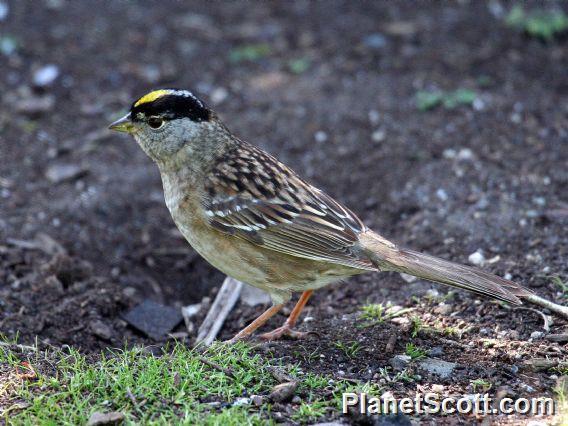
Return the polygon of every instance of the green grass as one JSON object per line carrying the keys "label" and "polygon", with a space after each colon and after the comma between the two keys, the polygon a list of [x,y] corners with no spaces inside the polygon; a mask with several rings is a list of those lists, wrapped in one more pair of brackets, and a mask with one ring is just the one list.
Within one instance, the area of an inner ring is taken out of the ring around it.
{"label": "green grass", "polygon": [[[9,380],[2,380],[12,402],[19,404],[7,409],[11,424],[85,424],[92,413],[98,411],[105,412],[118,411],[126,415],[126,423],[161,424],[208,424],[215,425],[266,424],[271,405],[258,409],[248,405],[234,406],[220,410],[202,400],[222,401],[230,404],[240,397],[255,394],[267,394],[275,383],[260,356],[252,354],[248,345],[240,344],[231,347],[218,344],[202,355],[179,344],[157,357],[139,348],[117,351],[104,355],[94,362],[73,349],[48,353],[39,352],[25,364],[7,348],[0,348],[0,361],[21,374],[27,372],[21,367],[50,363],[56,370],[51,374],[36,372],[35,380],[18,380],[17,375],[12,375],[11,390],[6,387]],[[227,374],[202,362],[199,357],[205,358],[232,373]],[[18,409],[23,400],[25,409]]]}
{"label": "green grass", "polygon": [[[217,344],[203,351],[176,344],[155,355],[142,348],[109,351],[95,356],[86,356],[71,348],[42,351],[27,348],[23,351],[14,343],[0,340],[0,373],[0,401],[8,405],[0,405],[0,423],[10,421],[9,425],[64,425],[85,424],[94,412],[119,412],[125,415],[125,424],[249,425],[272,424],[271,414],[272,406],[268,396],[277,383],[273,369],[277,368],[299,382],[296,394],[302,401],[291,404],[290,419],[301,424],[311,423],[327,415],[338,415],[341,409],[341,394],[352,388],[379,391],[374,385],[332,379],[326,376],[302,371],[298,365],[280,365],[279,361],[262,357],[254,352],[254,348],[244,342],[232,346]],[[251,404],[233,405],[239,398],[260,395],[265,399],[259,408]],[[345,347],[353,354],[359,349],[351,344]]]}
{"label": "green grass", "polygon": [[439,90],[431,91],[419,91],[416,95],[416,106],[421,111],[426,111],[431,110],[441,105],[442,105],[447,109],[455,109],[461,106],[471,106],[477,97],[477,93],[469,89],[461,88],[454,91],[443,91]]}
{"label": "green grass", "polygon": [[561,277],[556,275],[551,277],[552,283],[559,288],[562,293],[562,298],[566,299],[567,297],[568,299],[568,281],[564,281]]}
{"label": "green grass", "polygon": [[4,36],[0,36],[0,54],[4,55],[5,56],[9,56],[13,54],[18,48],[18,43],[17,39],[11,36],[6,35]]}
{"label": "green grass", "polygon": [[415,315],[410,318],[411,322],[411,337],[414,338],[418,336],[420,332],[424,327],[422,320],[419,316]]}
{"label": "green grass", "polygon": [[303,401],[292,416],[292,419],[301,423],[310,422],[314,421],[324,416],[328,410],[329,406],[327,402],[319,400],[320,401],[316,401],[308,402]]}
{"label": "green grass", "polygon": [[355,358],[358,353],[361,349],[361,346],[359,342],[343,343],[345,342],[336,342],[334,345],[339,349],[348,357],[352,359]]}
{"label": "green grass", "polygon": [[554,390],[556,397],[557,402],[558,420],[557,424],[561,425],[564,424],[568,424],[568,376],[563,376],[558,380]]}
{"label": "green grass", "polygon": [[474,394],[475,393],[485,393],[489,391],[492,387],[492,384],[488,381],[484,379],[479,378],[479,379],[472,380],[470,383],[472,386]]}
{"label": "green grass", "polygon": [[391,372],[391,367],[385,367],[379,368],[379,373],[382,378],[388,383],[397,383],[402,382],[411,383],[416,381],[416,377],[410,373],[405,369],[401,371],[397,372],[393,375]]}
{"label": "green grass", "polygon": [[522,6],[516,5],[511,10],[507,16],[505,21],[507,26],[520,30],[532,37],[548,41],[561,34],[568,31],[568,16],[561,10],[534,9],[526,12]]}
{"label": "green grass", "polygon": [[301,74],[308,70],[310,67],[311,63],[309,59],[305,58],[299,58],[288,61],[287,65],[289,70],[294,74]]}
{"label": "green grass", "polygon": [[245,62],[247,61],[252,62],[257,61],[271,54],[272,49],[269,44],[263,43],[257,44],[247,44],[234,48],[229,54],[229,60],[234,63]]}
{"label": "green grass", "polygon": [[316,392],[328,388],[330,385],[330,379],[324,376],[312,373],[307,373],[301,376],[296,376],[300,378],[299,391],[308,394],[311,399],[314,396]]}
{"label": "green grass", "polygon": [[405,354],[409,356],[413,360],[417,360],[426,357],[427,353],[426,351],[418,347],[412,343],[407,343],[406,346],[405,350]]}
{"label": "green grass", "polygon": [[364,328],[378,324],[382,323],[393,318],[401,316],[414,310],[411,308],[405,308],[396,310],[389,304],[385,305],[381,303],[382,304],[372,304],[366,305],[361,307],[360,319],[366,321],[360,327]]}

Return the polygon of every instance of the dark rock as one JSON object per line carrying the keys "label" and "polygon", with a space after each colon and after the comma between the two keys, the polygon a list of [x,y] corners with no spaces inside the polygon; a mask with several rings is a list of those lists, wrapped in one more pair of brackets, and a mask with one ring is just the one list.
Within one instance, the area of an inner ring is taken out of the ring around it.
{"label": "dark rock", "polygon": [[373,424],[375,426],[411,426],[412,423],[409,417],[403,414],[397,414],[395,415],[383,415],[377,416]]}
{"label": "dark rock", "polygon": [[161,340],[174,328],[181,322],[183,318],[181,310],[159,304],[150,300],[145,300],[127,313],[121,315],[123,319],[135,328],[155,340]]}
{"label": "dark rock", "polygon": [[407,355],[397,355],[392,358],[391,358],[389,362],[391,366],[392,366],[394,370],[399,371],[404,370],[409,364],[411,360],[411,357]]}
{"label": "dark rock", "polygon": [[456,367],[457,365],[456,363],[448,362],[443,360],[432,358],[426,358],[419,363],[418,366],[420,369],[429,373],[436,375],[441,378],[448,378]]}
{"label": "dark rock", "polygon": [[258,407],[262,405],[263,403],[263,397],[259,395],[252,395],[250,399],[252,404]]}
{"label": "dark rock", "polygon": [[431,357],[438,357],[442,356],[444,352],[442,347],[438,346],[432,348],[428,351],[428,355]]}

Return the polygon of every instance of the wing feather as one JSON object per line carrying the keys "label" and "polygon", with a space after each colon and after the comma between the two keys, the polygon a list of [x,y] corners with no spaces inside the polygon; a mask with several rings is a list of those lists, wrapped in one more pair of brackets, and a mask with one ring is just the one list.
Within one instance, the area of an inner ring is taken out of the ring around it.
{"label": "wing feather", "polygon": [[360,269],[375,270],[375,266],[366,258],[361,258],[354,246],[358,241],[358,235],[367,229],[357,216],[326,194],[305,182],[293,171],[265,152],[243,142],[240,149],[226,153],[217,163],[210,174],[211,178],[206,182],[204,206],[211,224],[220,231],[282,253],[303,258],[340,264]]}

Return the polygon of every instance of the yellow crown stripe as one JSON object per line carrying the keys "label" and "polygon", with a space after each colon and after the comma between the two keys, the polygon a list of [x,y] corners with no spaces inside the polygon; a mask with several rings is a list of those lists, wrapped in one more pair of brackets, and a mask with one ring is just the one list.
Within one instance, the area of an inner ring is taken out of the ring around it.
{"label": "yellow crown stripe", "polygon": [[142,97],[136,102],[134,106],[136,107],[143,104],[155,101],[157,99],[172,92],[169,90],[156,90],[147,94]]}

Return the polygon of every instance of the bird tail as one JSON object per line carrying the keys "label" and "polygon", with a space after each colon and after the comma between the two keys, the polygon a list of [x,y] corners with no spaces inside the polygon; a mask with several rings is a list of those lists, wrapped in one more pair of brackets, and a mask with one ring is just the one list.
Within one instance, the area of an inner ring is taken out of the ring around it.
{"label": "bird tail", "polygon": [[401,249],[374,233],[361,239],[364,250],[372,261],[380,270],[401,272],[427,280],[467,290],[485,296],[515,304],[521,304],[519,297],[530,296],[532,292],[520,285],[477,268],[462,265],[447,261],[433,256],[407,249]]}

